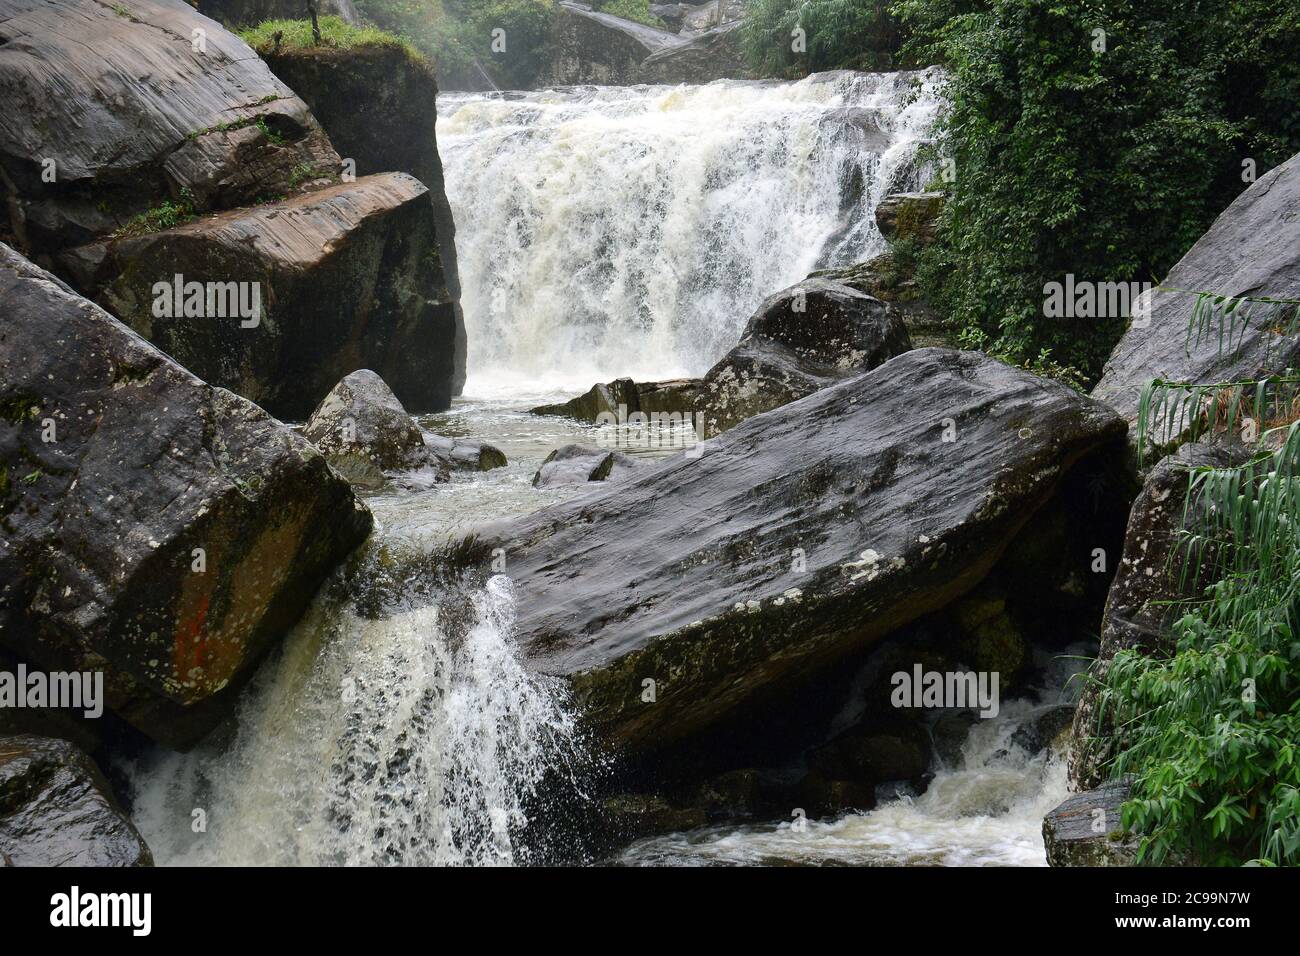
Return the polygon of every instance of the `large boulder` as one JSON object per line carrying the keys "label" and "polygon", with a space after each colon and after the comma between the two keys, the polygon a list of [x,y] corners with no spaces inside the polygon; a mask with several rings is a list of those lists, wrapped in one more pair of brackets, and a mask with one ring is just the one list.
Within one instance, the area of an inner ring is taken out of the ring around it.
{"label": "large boulder", "polygon": [[672,33],[595,10],[587,4],[561,0],[556,9],[551,41],[551,58],[537,81],[537,86],[555,86],[585,84],[624,85],[636,81],[641,63],[653,53],[681,44],[682,40]]}
{"label": "large boulder", "polygon": [[742,79],[751,75],[740,42],[740,21],[734,21],[696,33],[683,31],[684,42],[664,48],[646,57],[634,74],[638,82],[652,84],[706,83],[720,79]]}
{"label": "large boulder", "polygon": [[505,454],[496,447],[480,440],[458,437],[441,436],[426,430],[423,434],[426,447],[443,462],[446,467],[453,470],[479,472],[505,467],[508,463]]}
{"label": "large boulder", "polygon": [[449,478],[447,466],[425,443],[424,434],[380,376],[367,368],[348,375],[334,387],[312,414],[303,429],[303,435],[322,452],[333,468],[355,485],[370,488],[383,487],[387,473],[429,468],[436,472],[437,480],[445,481]]}
{"label": "large boulder", "polygon": [[976,353],[926,348],[906,353],[880,367],[741,424],[703,446],[703,455],[681,454],[625,480],[496,528],[481,529],[472,547],[457,546],[462,559],[501,548],[517,593],[517,640],[535,669],[569,679],[588,718],[607,738],[629,749],[659,747],[712,726],[743,702],[753,701],[954,601],[980,582],[1033,513],[1052,498],[1062,477],[1083,457],[1119,455],[1126,426],[1112,410],[1067,388]]}
{"label": "large boulder", "polygon": [[1219,316],[1215,316],[1208,335],[1188,337],[1188,325],[1199,291],[1234,297],[1247,296],[1300,300],[1300,153],[1260,178],[1236,199],[1167,275],[1159,290],[1151,292],[1150,315],[1135,321],[1114,349],[1092,394],[1119,410],[1131,423],[1137,420],[1142,388],[1153,379],[1202,383],[1254,380],[1300,365],[1300,336],[1281,333],[1294,325],[1295,305],[1256,305],[1250,309],[1248,327],[1234,335],[1230,346],[1220,340]]}
{"label": "large boulder", "polygon": [[1052,867],[1121,867],[1135,865],[1138,840],[1122,827],[1120,815],[1123,803],[1129,798],[1129,785],[1123,782],[1114,782],[1086,792],[1072,795],[1045,816],[1042,827],[1047,862]]}
{"label": "large boulder", "polygon": [[1108,596],[1101,628],[1099,654],[1088,681],[1084,683],[1073,725],[1073,738],[1069,771],[1073,787],[1086,790],[1103,784],[1106,765],[1122,742],[1116,735],[1111,711],[1101,705],[1100,681],[1104,680],[1111,660],[1122,650],[1135,649],[1147,654],[1171,651],[1170,625],[1183,613],[1178,602],[1199,596],[1206,581],[1183,575],[1183,563],[1187,556],[1185,526],[1189,470],[1200,467],[1224,467],[1233,463],[1233,452],[1221,447],[1192,443],[1153,467],[1130,512],[1122,554]]}
{"label": "large boulder", "polygon": [[166,212],[163,202],[193,212],[232,207],[302,188],[304,169],[338,172],[338,156],[305,104],[240,40],[181,0],[133,0],[129,5],[68,0],[1,0],[0,13],[4,39],[0,67],[0,179],[7,194],[8,229],[34,256],[46,257],[113,232],[147,211]]}
{"label": "large boulder", "polygon": [[715,435],[750,417],[796,400],[829,385],[878,366],[913,347],[901,316],[885,303],[845,285],[822,279],[809,279],[767,298],[749,321],[739,343],[705,374],[700,402],[708,436]]}
{"label": "large boulder", "polygon": [[[306,101],[341,156],[355,163],[355,172],[361,176],[390,171],[406,172],[425,184],[434,209],[433,221],[439,258],[434,285],[424,291],[428,299],[439,303],[450,302],[456,314],[455,366],[452,386],[453,394],[461,393],[465,379],[466,341],[455,246],[455,223],[447,196],[435,133],[438,87],[432,64],[407,44],[395,40],[390,42],[368,41],[345,47],[262,46],[257,50],[273,71]],[[301,8],[292,15],[302,16]]]}
{"label": "large boulder", "polygon": [[334,565],[370,532],[371,515],[313,447],[250,402],[206,384],[49,274],[0,245],[0,458],[0,643],[14,655],[48,671],[104,671],[108,707],[149,735],[179,748],[193,743],[229,713],[237,689],[261,658],[291,627]]}
{"label": "large boulder", "polygon": [[139,833],[113,797],[104,776],[89,757],[67,741],[27,735],[0,737],[0,865],[26,866],[129,867],[153,865],[152,854]]}
{"label": "large boulder", "polygon": [[[303,421],[341,377],[361,367],[375,370],[413,413],[450,407],[456,355],[456,321],[452,302],[429,297],[429,290],[443,287],[433,210],[426,187],[408,174],[387,172],[269,204],[221,213],[159,232],[111,241],[97,252],[101,304],[200,377],[250,399],[281,419]],[[194,312],[185,305],[192,282],[209,291],[237,287],[245,303],[256,300],[261,313],[251,319],[224,316],[201,296]],[[178,277],[185,287],[180,309],[176,308]]]}

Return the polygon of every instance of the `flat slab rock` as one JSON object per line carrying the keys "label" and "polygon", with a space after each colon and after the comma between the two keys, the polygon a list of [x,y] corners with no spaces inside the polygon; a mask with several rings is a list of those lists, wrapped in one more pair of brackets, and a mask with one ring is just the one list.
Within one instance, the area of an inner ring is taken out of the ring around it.
{"label": "flat slab rock", "polygon": [[[407,173],[384,173],[257,207],[231,211],[137,238],[109,243],[105,271],[115,277],[99,296],[102,303],[126,323],[207,382],[235,391],[284,420],[303,421],[342,377],[361,367],[379,373],[408,410],[422,413],[450,406],[455,369],[456,321],[453,302],[430,298],[425,292],[442,284],[433,214],[426,187]],[[157,283],[174,284],[177,274],[187,283],[256,285],[262,316],[256,321],[238,316],[156,316]]]}
{"label": "flat slab rock", "polygon": [[[86,242],[118,228],[139,212],[186,191],[204,208],[223,208],[248,202],[258,195],[284,193],[299,167],[338,168],[338,157],[304,102],[240,39],[181,0],[133,0],[128,4],[74,0],[0,0],[4,42],[0,69],[0,160],[11,195],[15,230],[34,249],[49,250]],[[54,161],[55,181],[43,179],[46,159]],[[253,121],[257,118],[280,137],[275,143]],[[204,47],[195,51],[196,29]]]}
{"label": "flat slab rock", "polygon": [[1122,805],[1129,799],[1129,785],[1123,782],[1113,782],[1089,791],[1072,795],[1044,817],[1042,829],[1047,859],[1050,866],[1133,866],[1137,849],[1137,840],[1122,828],[1120,814]]}
{"label": "flat slab rock", "polygon": [[1206,383],[1257,379],[1300,365],[1300,336],[1285,336],[1270,328],[1282,307],[1255,307],[1246,333],[1234,349],[1220,349],[1217,325],[1208,337],[1188,342],[1187,327],[1197,298],[1185,292],[1208,292],[1231,296],[1251,295],[1285,299],[1300,299],[1300,158],[1299,154],[1263,176],[1234,201],[1168,274],[1161,287],[1186,291],[1153,292],[1149,322],[1134,323],[1116,346],[1092,395],[1118,409],[1131,423],[1137,420],[1141,390],[1152,379]]}
{"label": "flat slab rock", "polygon": [[[1122,450],[1125,425],[1114,411],[1064,387],[975,353],[926,348],[901,355],[879,368],[744,423],[705,444],[699,458],[688,452],[653,465],[610,487],[482,531],[474,546],[506,549],[506,572],[517,587],[518,638],[533,668],[569,678],[592,724],[611,739],[630,748],[657,746],[708,726],[745,701],[868,643],[955,599],[980,581],[1024,523],[1053,494],[1059,478],[1083,455]],[[643,701],[647,679],[655,682],[655,703]],[[943,440],[948,426],[955,427],[956,441]]]}
{"label": "flat slab rock", "polygon": [[4,245],[0,247],[0,491],[0,643],[18,657],[47,670],[104,671],[108,707],[156,739],[180,748],[194,742],[229,713],[236,689],[264,654],[291,627],[333,566],[370,532],[371,515],[312,446],[250,402],[202,382],[122,324]]}
{"label": "flat slab rock", "polygon": [[118,867],[153,866],[152,853],[124,811],[117,804],[103,775],[88,756],[69,742],[34,735],[0,737],[0,866],[45,866]]}

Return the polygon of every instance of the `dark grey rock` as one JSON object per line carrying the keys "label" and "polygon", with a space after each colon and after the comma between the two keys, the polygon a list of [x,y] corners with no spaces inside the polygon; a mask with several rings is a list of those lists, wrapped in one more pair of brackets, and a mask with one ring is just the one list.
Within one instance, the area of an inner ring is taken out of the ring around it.
{"label": "dark grey rock", "polygon": [[[568,678],[595,728],[629,749],[658,747],[712,726],[743,701],[756,700],[958,598],[977,585],[1075,462],[1087,455],[1119,455],[1125,426],[1113,411],[1062,386],[976,353],[926,349],[905,353],[875,370],[748,421],[704,444],[702,456],[678,455],[617,484],[481,532],[455,550],[466,561],[501,547],[517,589],[518,641],[533,668]],[[956,427],[957,441],[942,441],[946,418]],[[647,680],[655,681],[655,703],[643,700]]]}
{"label": "dark grey rock", "polygon": [[716,435],[744,420],[796,400],[829,385],[878,366],[912,347],[903,319],[885,303],[845,285],[822,279],[809,279],[767,298],[750,319],[739,343],[704,375],[699,406],[703,413],[708,437]]}
{"label": "dark grey rock", "polygon": [[[442,410],[450,406],[455,371],[456,321],[452,301],[428,298],[427,292],[442,282],[433,210],[426,187],[408,174],[387,172],[269,204],[218,214],[156,233],[109,242],[101,304],[201,378],[248,398],[283,420],[303,421],[342,377],[359,368],[374,369],[412,413]],[[245,283],[258,290],[262,316],[256,321],[209,316],[155,316],[157,283],[172,283],[179,273],[187,283]]]}
{"label": "dark grey rock", "polygon": [[639,463],[628,456],[615,451],[577,444],[569,444],[551,452],[535,475],[532,483],[534,487],[580,484],[622,479],[633,472]]}
{"label": "dark grey rock", "polygon": [[1172,291],[1153,291],[1149,319],[1135,321],[1112,353],[1092,394],[1119,410],[1129,422],[1136,422],[1142,388],[1153,379],[1206,383],[1257,379],[1300,365],[1300,336],[1287,336],[1272,330],[1283,313],[1289,316],[1295,307],[1255,307],[1246,331],[1234,348],[1220,349],[1217,325],[1208,337],[1188,342],[1187,327],[1197,297],[1186,292],[1208,292],[1231,296],[1253,295],[1289,299],[1300,299],[1300,158],[1299,154],[1263,176],[1240,195],[1167,275],[1161,287]]}
{"label": "dark grey rock", "polygon": [[[293,191],[301,168],[320,168],[338,174],[338,156],[305,104],[238,38],[181,0],[133,0],[129,5],[62,0],[38,3],[2,0],[0,10],[5,40],[0,70],[0,164],[11,210],[11,226],[20,243],[41,256],[102,237],[165,200],[187,197],[201,210],[226,208]],[[194,30],[202,30],[203,52],[193,50]],[[45,160],[53,161],[54,182],[44,181]]]}
{"label": "dark grey rock", "polygon": [[1120,817],[1121,806],[1129,797],[1129,785],[1123,782],[1113,782],[1083,793],[1074,794],[1046,815],[1042,827],[1047,861],[1050,866],[1065,867],[1098,866],[1119,867],[1136,865],[1137,840],[1122,828]]}
{"label": "dark grey rock", "polygon": [[829,779],[846,780],[872,785],[892,780],[909,780],[921,777],[929,768],[931,760],[931,743],[929,734],[923,726],[903,719],[888,721],[870,721],[846,731],[827,743],[811,750],[806,756],[809,766]]}
{"label": "dark grey rock", "polygon": [[466,471],[486,471],[507,466],[506,456],[497,447],[475,439],[445,437],[424,431],[424,440],[427,447],[450,469]]}
{"label": "dark grey rock", "polygon": [[936,192],[890,193],[878,203],[875,212],[876,221],[882,235],[889,241],[910,241],[922,245],[929,244],[935,238],[938,221],[943,205],[943,194]]}
{"label": "dark grey rock", "polygon": [[637,72],[643,60],[657,51],[680,44],[681,40],[673,33],[596,11],[586,4],[561,0],[556,9],[551,41],[551,59],[538,79],[538,87],[585,84],[624,85],[636,81]]}
{"label": "dark grey rock", "polygon": [[66,741],[27,735],[0,737],[0,859],[6,865],[23,866],[130,867],[154,865],[151,852],[124,811],[118,806],[102,773],[85,753]]}
{"label": "dark grey rock", "polygon": [[238,688],[267,650],[292,627],[326,575],[371,529],[371,515],[313,447],[250,402],[204,383],[99,308],[0,244],[0,486],[0,642],[15,655],[45,670],[104,671],[108,707],[154,738],[180,748],[193,743],[229,713]]}

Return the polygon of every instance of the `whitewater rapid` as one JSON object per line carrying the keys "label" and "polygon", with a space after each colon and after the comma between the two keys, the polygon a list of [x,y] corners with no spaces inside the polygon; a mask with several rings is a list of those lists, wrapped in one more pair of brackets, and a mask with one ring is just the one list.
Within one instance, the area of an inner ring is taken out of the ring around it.
{"label": "whitewater rapid", "polygon": [[458,225],[457,246],[469,345],[470,395],[506,395],[521,385],[575,391],[618,376],[648,379],[701,375],[738,340],[746,320],[763,298],[819,268],[860,262],[884,246],[872,214],[883,194],[922,187],[930,173],[918,157],[938,107],[935,71],[885,74],[830,73],[788,83],[721,81],[702,86],[584,87],[529,93],[441,95],[437,133],[449,198]]}

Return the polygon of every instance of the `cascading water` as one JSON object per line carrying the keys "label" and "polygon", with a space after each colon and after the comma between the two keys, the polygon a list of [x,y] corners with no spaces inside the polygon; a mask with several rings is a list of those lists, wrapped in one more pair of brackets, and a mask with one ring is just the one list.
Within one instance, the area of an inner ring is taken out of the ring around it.
{"label": "cascading water", "polygon": [[402,864],[510,864],[528,860],[517,839],[529,822],[528,802],[548,772],[571,764],[579,749],[561,689],[524,671],[512,648],[513,596],[509,579],[497,576],[472,598],[474,622],[457,639],[435,605],[369,621],[320,601],[290,638],[282,656],[264,670],[244,700],[237,737],[230,746],[163,758],[160,765],[137,768],[136,821],[162,863],[243,865]]}
{"label": "cascading water", "polygon": [[718,81],[704,86],[608,88],[586,87],[522,94],[444,94],[439,101],[438,136],[449,198],[458,224],[457,246],[469,343],[469,395],[507,394],[520,385],[577,391],[617,376],[651,379],[701,374],[738,340],[747,318],[764,297],[803,278],[816,268],[862,261],[883,246],[872,212],[884,193],[922,185],[917,153],[937,110],[936,72],[887,74],[829,73],[790,83]]}

